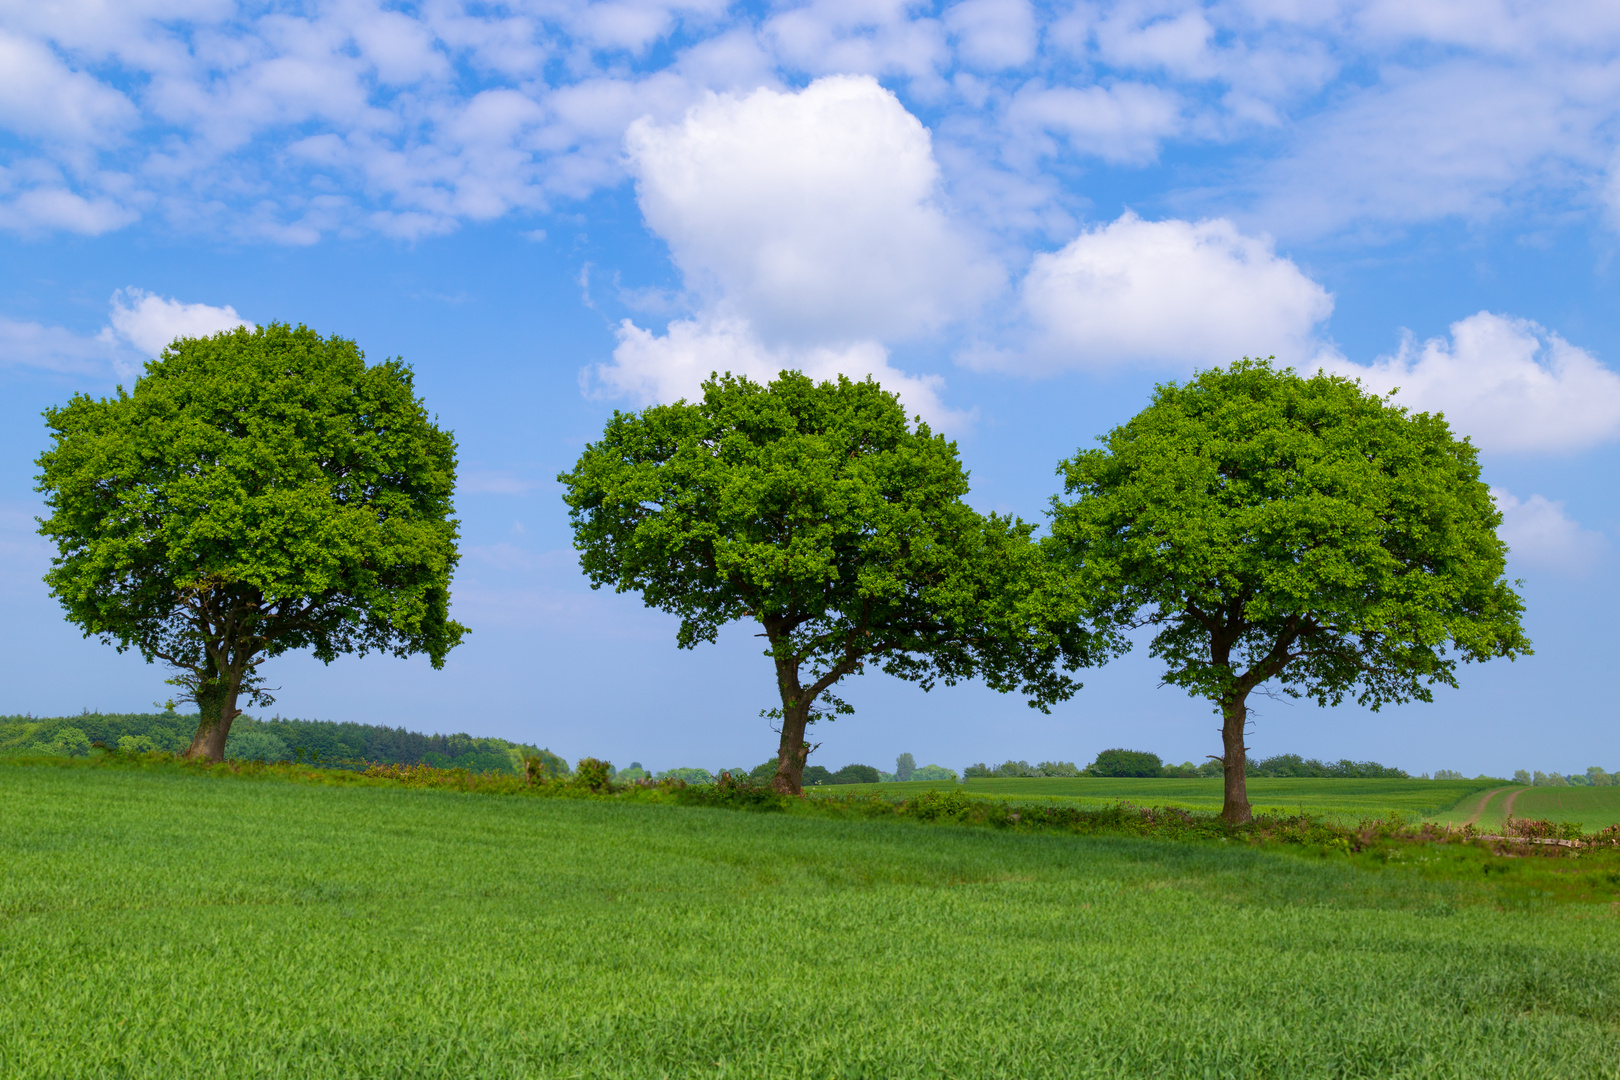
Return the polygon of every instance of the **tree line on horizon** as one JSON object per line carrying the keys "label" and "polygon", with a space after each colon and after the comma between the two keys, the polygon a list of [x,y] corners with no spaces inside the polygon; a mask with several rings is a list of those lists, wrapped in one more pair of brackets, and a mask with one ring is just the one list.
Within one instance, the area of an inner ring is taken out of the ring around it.
{"label": "tree line on horizon", "polygon": [[[929,689],[974,678],[1047,711],[1082,688],[1075,672],[1127,653],[1144,630],[1165,684],[1179,686],[1221,715],[1225,819],[1246,821],[1248,696],[1263,686],[1325,706],[1431,701],[1433,684],[1455,685],[1456,664],[1528,654],[1520,598],[1505,578],[1500,522],[1470,441],[1454,437],[1442,416],[1408,412],[1351,381],[1248,359],[1158,386],[1143,411],[1058,465],[1065,492],[1051,500],[1047,535],[1019,518],[975,511],[958,450],[871,379],[818,382],[791,370],[764,384],[723,373],[704,381],[701,398],[615,414],[560,481],[586,578],[678,616],[677,646],[691,649],[740,619],[758,623],[778,682],[778,703],[763,711],[779,735],[771,788],[797,794],[810,767],[810,726],[854,713],[838,686],[871,667]],[[449,582],[459,559],[455,438],[432,421],[402,360],[369,364],[353,341],[276,323],[173,341],[128,390],[97,401],[82,393],[45,413],[52,444],[37,459],[48,513],[39,530],[57,546],[46,584],[85,634],[169,665],[177,697],[199,710],[186,756],[223,760],[243,704],[273,703],[259,665],[281,653],[426,655],[436,669],[469,630],[449,617]]]}

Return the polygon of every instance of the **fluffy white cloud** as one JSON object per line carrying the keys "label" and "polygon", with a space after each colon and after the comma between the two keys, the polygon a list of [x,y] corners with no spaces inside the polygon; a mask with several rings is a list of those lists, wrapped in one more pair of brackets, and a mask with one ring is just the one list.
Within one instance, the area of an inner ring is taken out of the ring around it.
{"label": "fluffy white cloud", "polygon": [[1333,309],[1332,297],[1291,261],[1276,254],[1269,239],[1245,236],[1228,220],[1149,222],[1128,212],[1115,222],[1086,231],[1058,252],[1037,254],[1022,286],[1022,302],[1032,334],[1027,350],[967,356],[969,364],[1034,372],[1140,364],[1184,370],[1192,366],[1226,364],[1246,355],[1275,356],[1286,362],[1300,362],[1319,350],[1312,333]]}
{"label": "fluffy white cloud", "polygon": [[26,367],[71,374],[99,374],[105,372],[118,355],[117,345],[105,336],[89,336],[77,334],[65,328],[0,317],[0,365]]}
{"label": "fluffy white cloud", "polygon": [[914,376],[890,366],[887,349],[875,341],[861,341],[846,345],[768,346],[760,341],[746,321],[723,318],[673,321],[661,337],[626,320],[621,323],[613,361],[590,370],[586,375],[600,393],[632,398],[643,404],[696,398],[701,392],[701,383],[712,373],[729,373],[766,383],[784,369],[797,369],[818,380],[831,380],[841,373],[857,379],[872,375],[886,390],[897,393],[908,410],[943,428],[958,427],[970,420],[970,415],[948,409],[940,397],[944,381],[938,376]]}
{"label": "fluffy white cloud", "polygon": [[945,11],[944,21],[957,43],[957,54],[964,63],[982,71],[1024,65],[1036,55],[1037,31],[1035,16],[1027,0],[964,0]]}
{"label": "fluffy white cloud", "polygon": [[1075,152],[1096,156],[1113,163],[1145,163],[1156,158],[1161,142],[1183,127],[1180,98],[1174,92],[1145,84],[1126,82],[1107,87],[1100,86],[1048,88],[1031,83],[1015,95],[1006,112],[1009,131],[1026,133],[1026,138],[1008,146],[1014,156],[1029,149],[1050,155],[1058,150],[1050,135],[1060,136]]}
{"label": "fluffy white cloud", "polygon": [[110,328],[112,333],[149,357],[155,357],[177,337],[202,337],[247,324],[232,306],[216,307],[200,303],[186,304],[171,298],[167,299],[135,288],[115,292],[111,303]]}
{"label": "fluffy white cloud", "polygon": [[0,125],[19,134],[40,137],[49,142],[98,143],[108,141],[137,118],[137,109],[122,93],[83,73],[71,70],[44,43],[0,30]]}
{"label": "fluffy white cloud", "polygon": [[155,295],[136,288],[115,291],[110,301],[108,324],[95,334],[80,334],[63,327],[0,317],[0,365],[24,366],[68,374],[125,375],[138,370],[140,362],[156,356],[177,336],[205,336],[246,323],[231,306],[217,307],[198,303],[188,304]]}
{"label": "fluffy white cloud", "polygon": [[1490,492],[1504,518],[1498,534],[1509,547],[1513,561],[1576,574],[1591,568],[1607,550],[1609,544],[1601,534],[1584,528],[1566,514],[1563,502],[1549,500],[1536,493],[1523,501],[1504,489],[1493,487]]}
{"label": "fluffy white cloud", "polygon": [[1444,412],[1454,430],[1487,449],[1512,452],[1580,450],[1613,439],[1620,431],[1620,376],[1586,352],[1533,322],[1483,311],[1451,325],[1451,342],[1433,338],[1419,345],[1408,338],[1397,354],[1364,366],[1335,358],[1324,363],[1326,369],[1362,380],[1370,389],[1386,394],[1399,387],[1395,401],[1417,411]]}
{"label": "fluffy white cloud", "polygon": [[1000,285],[1000,270],[974,250],[939,204],[939,174],[928,131],[894,96],[869,77],[829,77],[793,94],[762,89],[743,97],[711,96],[672,126],[640,121],[630,127],[627,145],[646,222],[667,243],[690,288],[725,317],[745,317],[765,340],[801,343],[912,335],[958,320]]}

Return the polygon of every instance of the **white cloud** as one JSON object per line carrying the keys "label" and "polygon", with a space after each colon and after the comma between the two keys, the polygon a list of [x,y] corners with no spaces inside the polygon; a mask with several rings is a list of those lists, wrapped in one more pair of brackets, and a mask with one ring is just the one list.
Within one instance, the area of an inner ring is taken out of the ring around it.
{"label": "white cloud", "polygon": [[88,75],[71,70],[43,43],[0,30],[0,125],[20,134],[40,137],[50,142],[97,143],[107,141],[136,120],[139,112],[123,94]]}
{"label": "white cloud", "polygon": [[25,190],[9,202],[0,203],[0,227],[26,234],[56,229],[92,236],[99,235],[127,225],[139,216],[136,212],[105,197],[89,199],[61,187],[47,186]]}
{"label": "white cloud", "polygon": [[1620,376],[1586,352],[1533,322],[1483,311],[1451,325],[1451,342],[1432,338],[1419,346],[1408,338],[1397,354],[1363,367],[1337,358],[1323,364],[1330,371],[1361,379],[1370,389],[1386,394],[1399,386],[1396,402],[1416,411],[1444,412],[1453,429],[1486,449],[1512,452],[1580,450],[1613,439],[1620,433]]}
{"label": "white cloud", "polygon": [[114,292],[109,304],[109,323],[94,335],[80,334],[63,327],[0,317],[0,365],[26,366],[68,374],[123,375],[138,371],[141,363],[160,354],[177,336],[207,336],[245,323],[232,306],[216,307],[199,303],[188,304],[131,287]]}
{"label": "white cloud", "polygon": [[762,343],[745,320],[719,319],[671,321],[662,337],[624,320],[618,330],[619,341],[612,362],[589,369],[588,376],[596,391],[631,398],[642,404],[698,398],[702,381],[714,373],[744,376],[764,384],[785,369],[796,369],[817,380],[831,380],[842,374],[858,379],[871,374],[885,389],[898,394],[908,411],[944,428],[959,427],[971,420],[970,414],[949,410],[940,397],[944,381],[938,376],[915,376],[891,367],[887,349],[876,341],[860,341],[840,346],[819,345],[770,347]]}
{"label": "white cloud", "polygon": [[1549,500],[1537,493],[1522,501],[1502,488],[1492,487],[1491,494],[1504,519],[1497,533],[1509,547],[1513,561],[1569,573],[1579,573],[1591,568],[1607,550],[1608,544],[1601,534],[1584,528],[1567,515],[1562,502]]}
{"label": "white cloud", "polygon": [[188,304],[158,296],[136,288],[115,292],[111,302],[110,327],[112,333],[149,357],[157,357],[176,337],[202,337],[247,324],[231,306],[216,307],[200,303]]}
{"label": "white cloud", "polygon": [[761,89],[745,97],[711,96],[668,127],[641,120],[631,126],[626,142],[647,224],[666,241],[691,290],[728,318],[743,317],[766,341],[817,342],[915,335],[960,319],[1000,285],[1000,269],[978,254],[940,205],[939,176],[928,130],[890,93],[869,77],[830,77],[793,94]]}
{"label": "white cloud", "polygon": [[1184,370],[1195,365],[1225,365],[1245,355],[1274,356],[1285,362],[1300,362],[1321,349],[1312,334],[1333,309],[1332,297],[1291,261],[1276,254],[1269,239],[1245,236],[1228,220],[1148,222],[1128,212],[1115,222],[1086,231],[1058,252],[1037,254],[1022,286],[1022,303],[1032,334],[1028,349],[1017,355],[1002,353],[965,357],[971,365],[1038,372],[1135,364]]}
{"label": "white cloud", "polygon": [[1008,148],[1016,157],[1024,148],[1018,144],[1033,136],[1032,148],[1041,153],[1056,153],[1056,145],[1040,135],[1047,133],[1059,135],[1078,153],[1096,156],[1113,163],[1146,163],[1156,158],[1162,141],[1182,129],[1181,101],[1175,92],[1144,84],[1126,82],[1107,87],[1100,86],[1045,88],[1033,83],[1017,92],[1007,110],[1007,123],[1012,133],[1029,133]]}
{"label": "white cloud", "polygon": [[103,374],[119,353],[118,346],[105,336],[89,336],[77,334],[65,328],[28,321],[21,321],[0,317],[0,365],[19,366],[72,374]]}
{"label": "white cloud", "polygon": [[1034,57],[1037,41],[1037,28],[1034,14],[1027,0],[964,0],[945,11],[944,21],[957,43],[957,55],[965,63],[982,71],[1023,65]]}

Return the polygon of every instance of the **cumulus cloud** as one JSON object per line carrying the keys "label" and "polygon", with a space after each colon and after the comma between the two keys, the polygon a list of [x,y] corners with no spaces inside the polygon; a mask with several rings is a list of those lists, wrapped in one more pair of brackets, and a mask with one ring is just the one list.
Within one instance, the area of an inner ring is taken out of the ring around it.
{"label": "cumulus cloud", "polygon": [[802,342],[914,335],[957,320],[1000,286],[1000,270],[978,254],[940,205],[939,176],[928,131],[894,96],[869,77],[829,77],[793,94],[761,89],[744,97],[712,95],[672,126],[642,121],[632,125],[626,140],[643,212],[650,228],[666,241],[690,288],[727,317],[744,317],[767,340]]}
{"label": "cumulus cloud", "polygon": [[949,409],[942,400],[943,378],[908,374],[890,365],[888,350],[876,341],[860,341],[845,345],[769,346],[762,342],[745,320],[717,318],[673,321],[661,337],[624,319],[618,330],[619,341],[611,364],[599,365],[587,373],[594,390],[647,404],[699,397],[702,381],[712,373],[729,373],[766,383],[784,369],[796,369],[817,380],[831,380],[842,374],[858,379],[871,375],[888,391],[897,393],[908,411],[944,428],[959,427],[971,418],[970,414]]}
{"label": "cumulus cloud", "polygon": [[200,303],[183,303],[171,298],[164,298],[137,288],[128,288],[115,293],[111,301],[110,333],[150,357],[155,357],[177,337],[202,337],[247,324],[232,306],[216,307]]}
{"label": "cumulus cloud", "polygon": [[109,322],[94,334],[82,334],[63,327],[0,317],[0,365],[29,367],[66,374],[123,375],[138,369],[139,362],[156,356],[177,336],[203,336],[246,324],[233,307],[181,302],[134,288],[115,291],[109,304]]}
{"label": "cumulus cloud", "polygon": [[1054,135],[1078,153],[1097,156],[1107,162],[1138,164],[1150,162],[1157,156],[1161,142],[1182,128],[1181,101],[1175,92],[1142,83],[1126,82],[1107,87],[1099,86],[1048,88],[1033,84],[1021,88],[1006,109],[1009,132],[1026,134],[1024,139],[1009,145],[1008,152],[1017,156],[1030,150],[1051,155],[1057,151]]}
{"label": "cumulus cloud", "polygon": [[0,317],[0,365],[26,367],[61,373],[88,374],[105,372],[118,355],[117,345],[103,336],[77,334],[63,327]]}
{"label": "cumulus cloud", "polygon": [[1523,501],[1504,489],[1493,487],[1490,492],[1504,518],[1497,533],[1509,547],[1513,561],[1570,573],[1579,573],[1591,568],[1607,550],[1608,544],[1602,534],[1584,528],[1566,514],[1563,502],[1549,500],[1536,493]]}
{"label": "cumulus cloud", "polygon": [[1312,334],[1333,309],[1332,297],[1288,259],[1276,254],[1269,239],[1244,235],[1227,219],[1192,222],[1174,219],[1150,222],[1128,212],[1115,221],[1086,231],[1059,251],[1037,255],[1021,287],[1021,303],[1031,331],[1028,348],[965,357],[972,366],[995,367],[1038,373],[1071,368],[1100,369],[1132,363],[1177,369],[1230,363],[1245,355],[1275,356],[1286,362],[1300,362],[1320,349]]}
{"label": "cumulus cloud", "polygon": [[818,378],[872,375],[932,420],[961,420],[940,402],[940,379],[908,375],[890,366],[887,342],[927,334],[966,317],[1002,286],[1002,272],[952,220],[941,200],[940,177],[928,130],[870,76],[838,76],[818,80],[797,93],[762,88],[744,96],[710,95],[673,124],[638,121],[627,134],[627,149],[646,223],[667,244],[697,311],[694,317],[671,322],[662,336],[625,321],[612,363],[595,369],[597,389],[650,402],[694,395],[712,370],[767,380],[784,367],[797,367]]}
{"label": "cumulus cloud", "polygon": [[1322,365],[1329,370],[1360,380],[1370,388],[1384,395],[1399,387],[1395,401],[1417,411],[1444,412],[1454,430],[1486,449],[1513,452],[1581,450],[1610,440],[1620,433],[1620,376],[1592,356],[1536,323],[1483,311],[1451,325],[1451,340],[1404,341],[1398,353],[1364,366],[1333,358]]}

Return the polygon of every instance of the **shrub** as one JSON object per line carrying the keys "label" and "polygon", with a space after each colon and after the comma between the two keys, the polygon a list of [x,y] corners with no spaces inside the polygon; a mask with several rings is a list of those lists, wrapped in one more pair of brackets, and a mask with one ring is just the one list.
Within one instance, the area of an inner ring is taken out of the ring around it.
{"label": "shrub", "polygon": [[830,782],[836,784],[854,784],[877,783],[881,781],[879,770],[872,766],[857,764],[849,764],[832,774]]}
{"label": "shrub", "polygon": [[595,792],[609,791],[614,771],[611,763],[592,757],[586,757],[579,760],[575,767],[572,783]]}
{"label": "shrub", "polygon": [[1086,771],[1090,775],[1101,777],[1156,777],[1160,773],[1161,761],[1158,755],[1148,752],[1134,751],[1116,748],[1102,751]]}
{"label": "shrub", "polygon": [[153,752],[157,749],[152,739],[145,735],[125,735],[118,739],[118,750],[125,754],[133,754]]}
{"label": "shrub", "polygon": [[[250,728],[240,731],[234,730],[230,732],[225,748],[226,760],[245,760],[271,762],[290,760],[292,754],[284,741],[271,732],[255,728]],[[142,736],[131,737],[127,736],[120,740],[121,750],[125,741],[135,741],[146,738]],[[152,748],[147,738],[148,748]]]}
{"label": "shrub", "polygon": [[684,767],[662,771],[657,774],[658,779],[673,779],[696,785],[709,785],[715,783],[715,777],[708,770],[694,767]]}

